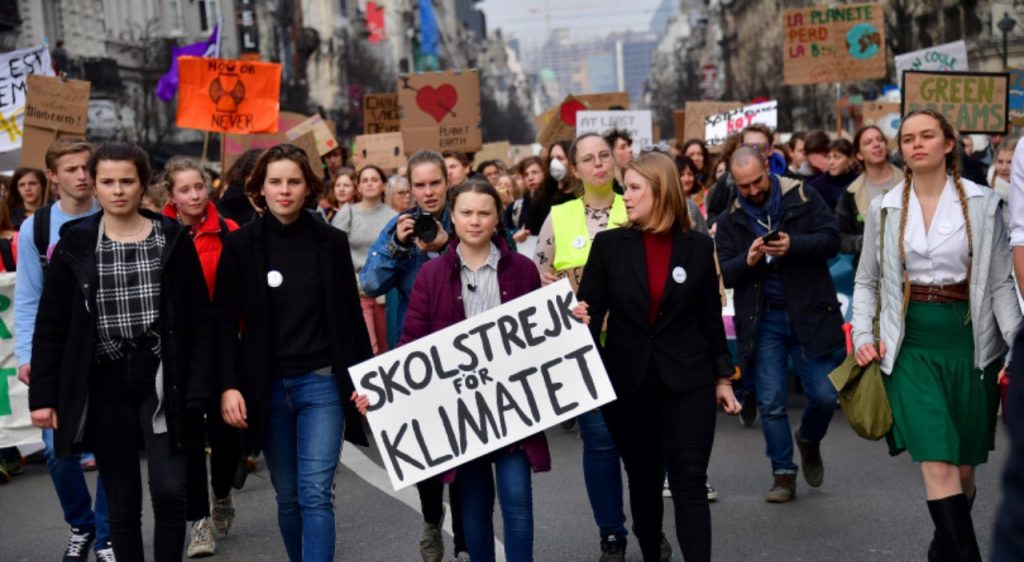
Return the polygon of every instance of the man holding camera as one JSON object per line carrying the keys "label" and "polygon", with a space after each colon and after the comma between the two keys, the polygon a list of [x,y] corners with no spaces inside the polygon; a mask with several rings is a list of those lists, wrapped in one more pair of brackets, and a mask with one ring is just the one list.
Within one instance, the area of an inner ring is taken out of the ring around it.
{"label": "man holding camera", "polygon": [[[796,499],[796,466],[793,462],[793,440],[800,449],[804,478],[811,487],[819,487],[825,475],[820,448],[835,409],[837,393],[827,376],[836,364],[836,353],[843,349],[842,314],[827,261],[839,251],[840,242],[836,218],[815,190],[806,188],[802,181],[772,175],[765,157],[753,147],[739,147],[730,159],[730,171],[737,187],[737,199],[718,217],[716,241],[725,285],[734,289],[737,354],[743,377],[753,376],[763,431],[775,482],[765,501],[781,504]],[[799,377],[807,400],[799,428],[791,438],[786,406],[790,359]]]}

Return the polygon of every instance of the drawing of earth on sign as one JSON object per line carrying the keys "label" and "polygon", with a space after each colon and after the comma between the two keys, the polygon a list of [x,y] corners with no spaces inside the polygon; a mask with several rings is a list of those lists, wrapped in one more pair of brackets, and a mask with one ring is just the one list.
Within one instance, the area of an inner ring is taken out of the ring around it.
{"label": "drawing of earth on sign", "polygon": [[209,92],[211,100],[215,103],[217,111],[233,113],[237,111],[239,106],[244,99],[246,94],[246,89],[238,74],[230,73],[221,73],[210,83]]}
{"label": "drawing of earth on sign", "polygon": [[453,110],[458,100],[458,92],[451,84],[445,84],[436,88],[429,86],[424,86],[419,89],[416,94],[416,102],[418,107],[426,113],[431,116],[439,123],[448,115],[455,116]]}
{"label": "drawing of earth on sign", "polygon": [[882,42],[881,35],[875,26],[867,23],[862,23],[851,28],[847,35],[847,45],[848,51],[855,59],[862,60],[869,59],[875,55],[880,51]]}

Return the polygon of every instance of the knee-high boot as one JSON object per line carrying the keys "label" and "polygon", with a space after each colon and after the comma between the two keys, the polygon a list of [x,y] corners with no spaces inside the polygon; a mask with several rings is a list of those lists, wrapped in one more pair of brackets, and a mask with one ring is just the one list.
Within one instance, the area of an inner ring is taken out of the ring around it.
{"label": "knee-high boot", "polygon": [[[956,559],[944,554],[950,549],[940,544],[941,540],[938,528],[936,528],[932,541],[929,546],[927,562],[944,562]],[[978,489],[976,485],[974,495],[968,498],[969,507],[972,512],[973,506],[978,494]]]}
{"label": "knee-high boot", "polygon": [[[970,512],[971,504],[963,493],[937,500],[929,500],[927,504],[936,529],[936,560],[947,560],[961,562],[982,562]],[[933,560],[932,555],[932,549],[929,549],[929,560]]]}

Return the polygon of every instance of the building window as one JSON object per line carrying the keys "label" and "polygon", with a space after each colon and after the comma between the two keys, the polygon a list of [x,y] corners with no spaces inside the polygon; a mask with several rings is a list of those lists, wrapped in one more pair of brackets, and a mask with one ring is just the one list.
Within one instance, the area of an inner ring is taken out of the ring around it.
{"label": "building window", "polygon": [[172,33],[182,33],[184,29],[182,6],[182,0],[168,0],[167,5],[170,29],[168,30]]}
{"label": "building window", "polygon": [[220,17],[218,0],[200,0],[199,5],[200,27],[202,31],[211,31],[214,26],[218,23]]}

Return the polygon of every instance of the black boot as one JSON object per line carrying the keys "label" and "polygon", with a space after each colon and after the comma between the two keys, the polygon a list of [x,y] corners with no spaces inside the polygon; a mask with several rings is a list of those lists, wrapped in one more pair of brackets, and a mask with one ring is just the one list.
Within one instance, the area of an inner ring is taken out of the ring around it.
{"label": "black boot", "polygon": [[[938,528],[936,528],[933,538],[928,550],[928,562],[944,562],[947,560],[956,560],[942,554],[950,549],[940,546],[941,539]],[[969,510],[973,511],[973,506],[977,497],[978,491],[977,487],[975,487],[974,495],[968,499],[969,506]]]}
{"label": "black boot", "polygon": [[[934,560],[947,560],[961,562],[981,562],[980,552],[974,530],[970,512],[971,504],[963,493],[937,500],[931,500],[927,502],[930,513],[936,528],[935,556]],[[933,560],[933,549],[929,549],[929,560]]]}

